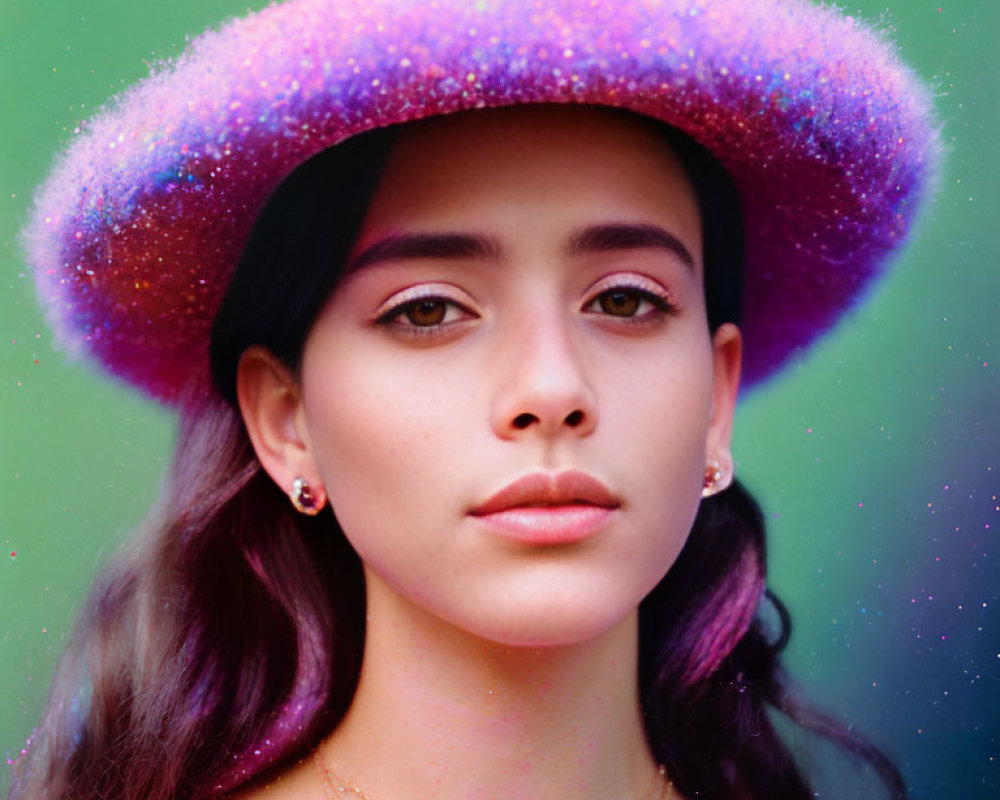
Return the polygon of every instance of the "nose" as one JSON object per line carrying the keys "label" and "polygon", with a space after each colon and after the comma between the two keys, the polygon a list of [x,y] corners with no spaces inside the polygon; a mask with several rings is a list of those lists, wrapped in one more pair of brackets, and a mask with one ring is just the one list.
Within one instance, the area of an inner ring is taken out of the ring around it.
{"label": "nose", "polygon": [[562,435],[586,436],[594,430],[598,417],[598,407],[593,389],[587,379],[585,359],[573,341],[567,325],[556,321],[541,321],[506,333],[497,362],[497,387],[491,415],[495,434],[504,439],[514,439],[526,436],[556,437]]}

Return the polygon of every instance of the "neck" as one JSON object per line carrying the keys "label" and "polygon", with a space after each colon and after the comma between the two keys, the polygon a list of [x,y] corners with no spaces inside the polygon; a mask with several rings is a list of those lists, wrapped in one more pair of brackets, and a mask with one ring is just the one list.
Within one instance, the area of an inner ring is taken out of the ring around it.
{"label": "neck", "polygon": [[644,739],[637,684],[637,612],[585,643],[541,648],[503,646],[462,631],[409,603],[369,574],[368,632],[360,681],[352,706],[342,723],[320,748],[321,757],[349,784],[359,787],[372,800],[396,800],[403,797],[430,796],[443,800],[537,800],[541,798],[641,798],[657,796],[657,771]]}

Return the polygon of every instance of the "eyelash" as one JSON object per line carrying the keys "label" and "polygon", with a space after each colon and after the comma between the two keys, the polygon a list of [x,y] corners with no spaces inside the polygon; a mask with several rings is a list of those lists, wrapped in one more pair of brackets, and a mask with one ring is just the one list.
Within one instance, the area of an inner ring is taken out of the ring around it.
{"label": "eyelash", "polygon": [[[659,320],[663,315],[675,315],[678,309],[669,297],[629,284],[610,286],[598,293],[584,305],[585,312],[607,317],[619,323],[635,325],[647,324]],[[601,305],[602,299],[607,300],[616,295],[622,295],[639,303],[631,314],[613,314],[604,306],[599,312],[595,307]],[[642,310],[642,303],[647,304],[653,308]]]}
{"label": "eyelash", "polygon": [[[479,315],[463,304],[448,296],[431,292],[426,294],[404,292],[402,296],[387,309],[376,316],[375,324],[389,328],[404,335],[415,337],[439,335],[455,325],[471,319],[476,319]],[[639,326],[654,323],[665,315],[675,315],[678,310],[671,297],[665,291],[661,293],[626,280],[611,283],[593,295],[583,306],[584,313],[605,317],[618,324]],[[622,295],[638,301],[637,309],[629,315],[619,315],[596,309],[603,299],[608,299],[614,295]],[[443,308],[443,317],[440,321],[425,325],[416,324],[410,317],[408,321],[402,321],[424,304]],[[462,316],[456,319],[447,318],[456,311]],[[642,303],[650,305],[651,309],[642,310]]]}
{"label": "eyelash", "polygon": [[[657,281],[640,274],[632,273],[619,273],[607,276],[590,287],[591,298],[584,305],[584,312],[605,318],[603,321],[620,326],[629,326],[636,328],[655,324],[662,321],[664,317],[675,315],[680,311],[670,292]],[[621,315],[609,313],[606,308],[598,309],[603,299],[607,299],[614,295],[622,295],[639,302],[631,315]],[[643,303],[648,304],[652,308],[643,309]]]}
{"label": "eyelash", "polygon": [[[450,297],[432,292],[425,294],[404,292],[402,296],[386,310],[375,317],[375,324],[392,329],[403,335],[414,337],[438,335],[456,324],[479,317],[476,313],[461,303]],[[424,304],[443,305],[444,318],[440,321],[429,325],[418,325],[411,320],[405,323],[401,320]],[[447,319],[455,310],[463,316],[457,319]]]}

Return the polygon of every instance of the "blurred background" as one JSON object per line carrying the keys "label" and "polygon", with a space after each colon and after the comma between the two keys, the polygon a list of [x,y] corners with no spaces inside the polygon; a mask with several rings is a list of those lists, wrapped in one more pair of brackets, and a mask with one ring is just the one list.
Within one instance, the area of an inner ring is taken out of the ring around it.
{"label": "blurred background", "polygon": [[[843,325],[783,376],[743,400],[737,422],[738,473],[762,501],[771,529],[771,586],[790,606],[796,624],[789,650],[791,672],[813,698],[883,746],[904,770],[913,798],[983,800],[1000,797],[1000,324],[1000,168],[996,84],[1000,70],[1000,3],[995,0],[848,0],[841,8],[874,24],[897,42],[904,56],[934,88],[948,153],[939,193],[893,273]],[[170,414],[65,357],[51,339],[16,240],[35,188],[78,122],[208,26],[266,3],[231,0],[0,0],[0,453],[0,756],[6,765],[16,759],[42,711],[47,686],[77,608],[97,569],[152,503],[171,450],[175,424]],[[824,796],[865,796],[864,779],[820,752],[815,759],[826,775]],[[0,765],[0,795],[9,784],[9,767]]]}

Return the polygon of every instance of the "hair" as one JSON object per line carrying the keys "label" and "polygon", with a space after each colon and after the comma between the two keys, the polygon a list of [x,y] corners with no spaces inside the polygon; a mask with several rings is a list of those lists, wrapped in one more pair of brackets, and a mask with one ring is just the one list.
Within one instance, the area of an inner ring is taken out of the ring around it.
{"label": "hair", "polygon": [[[365,631],[365,595],[361,564],[329,509],[316,517],[299,516],[260,467],[233,398],[238,357],[252,344],[265,346],[296,372],[307,333],[335,282],[376,189],[396,132],[386,128],[355,137],[312,158],[283,181],[261,212],[212,330],[211,358],[215,387],[195,387],[185,399],[175,457],[160,500],[134,541],[101,573],[92,590],[53,683],[47,711],[16,771],[11,798],[205,798],[219,796],[305,755],[342,719],[358,682]],[[834,742],[873,767],[894,799],[906,795],[902,779],[889,760],[865,740],[800,702],[779,662],[791,627],[785,607],[766,588],[765,530],[759,508],[746,490],[739,483],[702,502],[687,543],[673,567],[640,606],[639,680],[649,747],[685,797],[717,800],[737,798],[803,800],[814,796],[789,744],[780,734],[774,711]],[[701,208],[710,328],[739,319],[743,227],[738,195],[725,170],[700,145],[674,129],[655,123],[683,163]]]}

